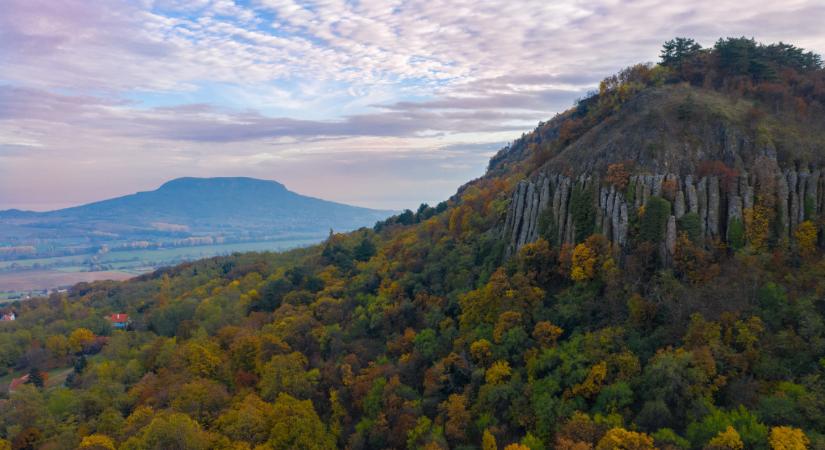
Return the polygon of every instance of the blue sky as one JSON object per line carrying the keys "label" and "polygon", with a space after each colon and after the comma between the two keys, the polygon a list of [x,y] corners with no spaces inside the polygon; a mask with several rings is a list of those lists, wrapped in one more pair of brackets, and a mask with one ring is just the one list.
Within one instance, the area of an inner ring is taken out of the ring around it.
{"label": "blue sky", "polygon": [[464,182],[482,174],[491,155],[505,143],[568,107],[602,78],[630,64],[656,60],[661,43],[675,36],[691,36],[708,46],[720,36],[752,36],[763,42],[783,41],[825,53],[825,5],[814,0],[753,1],[744,9],[741,2],[720,0],[672,1],[421,1],[169,0],[99,1],[6,0],[0,20],[0,208],[51,209],[157,187],[170,178],[182,176],[251,176],[278,180],[297,192],[354,204],[384,208],[414,208],[420,203],[446,199]]}

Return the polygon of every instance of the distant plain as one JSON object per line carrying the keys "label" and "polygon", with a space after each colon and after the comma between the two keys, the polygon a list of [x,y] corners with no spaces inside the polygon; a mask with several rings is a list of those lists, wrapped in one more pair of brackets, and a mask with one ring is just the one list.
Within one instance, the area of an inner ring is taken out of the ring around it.
{"label": "distant plain", "polygon": [[122,280],[166,266],[177,264],[186,261],[240,252],[263,251],[280,251],[314,244],[320,241],[320,237],[301,237],[278,240],[156,249],[141,249],[111,252],[96,256],[98,265],[105,266],[106,270],[88,271],[88,262],[90,255],[79,255],[26,259],[10,261],[0,261],[0,301],[28,292],[70,286],[76,283],[103,280]]}

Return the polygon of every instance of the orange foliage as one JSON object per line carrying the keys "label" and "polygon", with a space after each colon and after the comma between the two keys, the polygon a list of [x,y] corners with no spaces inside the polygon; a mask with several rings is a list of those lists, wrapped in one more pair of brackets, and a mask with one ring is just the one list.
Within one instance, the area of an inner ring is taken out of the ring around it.
{"label": "orange foliage", "polygon": [[673,179],[663,180],[662,187],[662,193],[664,197],[670,201],[674,201],[676,197],[676,193],[678,192],[678,184],[676,180]]}
{"label": "orange foliage", "polygon": [[536,322],[532,335],[533,337],[541,347],[551,347],[555,345],[557,340],[563,332],[563,329],[547,321],[542,321],[537,323]]}
{"label": "orange foliage", "polygon": [[619,190],[624,191],[628,185],[633,165],[633,161],[627,161],[608,165],[607,174],[605,178],[606,182],[613,185]]}
{"label": "orange foliage", "polygon": [[731,185],[736,179],[740,173],[735,169],[727,166],[724,162],[716,160],[711,161],[702,161],[698,166],[697,171],[699,178],[707,176],[714,176],[719,178],[721,188],[727,191]]}

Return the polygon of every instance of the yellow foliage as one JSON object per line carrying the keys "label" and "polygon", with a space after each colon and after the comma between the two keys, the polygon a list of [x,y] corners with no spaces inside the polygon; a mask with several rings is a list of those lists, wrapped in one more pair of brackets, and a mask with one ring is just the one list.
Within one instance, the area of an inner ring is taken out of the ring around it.
{"label": "yellow foliage", "polygon": [[482,450],[498,450],[496,439],[488,429],[485,429],[482,440]]}
{"label": "yellow foliage", "polygon": [[504,311],[499,317],[494,328],[493,335],[494,340],[496,343],[500,343],[505,333],[511,329],[521,324],[522,320],[522,314],[515,311]]}
{"label": "yellow foliage", "polygon": [[644,433],[629,431],[622,428],[611,428],[597,444],[596,450],[655,450],[653,438]]}
{"label": "yellow foliage", "polygon": [[472,343],[470,347],[470,352],[474,360],[479,364],[486,365],[492,356],[491,343],[485,339],[481,339]]}
{"label": "yellow foliage", "polygon": [[65,356],[69,353],[71,348],[68,340],[65,336],[61,335],[55,335],[49,336],[46,340],[46,348],[52,353],[54,357],[59,358]]}
{"label": "yellow foliage", "polygon": [[817,232],[816,227],[811,220],[807,220],[800,223],[794,234],[798,244],[800,253],[804,256],[809,256],[816,252]]}
{"label": "yellow foliage", "polygon": [[573,386],[571,393],[575,396],[581,395],[586,398],[590,398],[598,394],[607,376],[607,363],[603,361],[591,367],[591,368],[585,380],[581,383]]}
{"label": "yellow foliage", "polygon": [[214,354],[212,350],[203,345],[196,343],[188,343],[183,350],[187,368],[190,373],[196,376],[207,378],[211,377],[218,373],[222,365],[222,360],[218,356]]}
{"label": "yellow foliage", "polygon": [[531,450],[530,448],[524,445],[518,443],[514,443],[506,446],[505,446],[504,450]]}
{"label": "yellow foliage", "polygon": [[743,210],[744,222],[746,230],[746,238],[753,249],[758,250],[764,249],[767,243],[770,231],[770,217],[772,213],[771,209],[762,205],[757,205],[753,208],[746,208]]}
{"label": "yellow foliage", "polygon": [[493,363],[491,367],[487,370],[485,376],[485,380],[490,384],[498,384],[503,383],[506,379],[510,377],[512,370],[508,362],[503,360],[501,360]]}
{"label": "yellow foliage", "polygon": [[462,325],[473,327],[481,323],[493,324],[497,321],[501,313],[508,310],[529,313],[542,302],[544,294],[543,290],[532,285],[531,281],[525,276],[521,274],[516,274],[511,277],[501,268],[492,274],[488,282],[481,288],[468,292],[459,298],[462,312],[460,320]]}
{"label": "yellow foliage", "polygon": [[597,260],[596,252],[585,243],[581,243],[574,248],[572,256],[572,264],[570,276],[573,281],[584,281],[592,279],[595,274],[595,267]]}
{"label": "yellow foliage", "polygon": [[80,449],[108,450],[115,450],[115,445],[112,439],[105,435],[99,434],[93,434],[83,438],[80,444]]}
{"label": "yellow foliage", "polygon": [[810,443],[810,441],[801,429],[784,426],[777,427],[773,427],[770,432],[769,441],[772,450],[806,450]]}
{"label": "yellow foliage", "polygon": [[11,450],[11,443],[8,441],[4,439],[0,439],[0,450]]}
{"label": "yellow foliage", "polygon": [[744,444],[736,430],[732,426],[728,426],[727,429],[719,433],[708,442],[708,447],[716,449],[735,450],[741,450],[744,448]]}
{"label": "yellow foliage", "polygon": [[78,328],[71,333],[69,337],[69,346],[73,352],[80,352],[84,346],[90,343],[95,339],[95,335],[91,330],[84,328]]}
{"label": "yellow foliage", "polygon": [[620,353],[614,353],[608,357],[608,365],[615,374],[615,380],[617,381],[630,380],[641,372],[641,364],[638,357],[633,353],[629,351],[625,351]]}

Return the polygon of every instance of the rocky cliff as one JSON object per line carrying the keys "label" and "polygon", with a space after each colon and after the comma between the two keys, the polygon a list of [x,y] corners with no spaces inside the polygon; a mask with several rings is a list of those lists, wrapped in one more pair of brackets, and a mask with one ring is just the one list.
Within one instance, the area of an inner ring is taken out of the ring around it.
{"label": "rocky cliff", "polygon": [[671,204],[671,213],[667,220],[662,243],[667,253],[672,255],[683,216],[695,213],[703,242],[709,243],[715,240],[728,243],[736,223],[744,226],[748,221],[745,216],[759,202],[766,204],[775,215],[771,238],[786,244],[801,221],[814,220],[825,207],[825,180],[819,168],[806,166],[781,169],[775,164],[771,170],[733,173],[726,176],[664,173],[631,175],[623,190],[607,183],[602,176],[585,173],[572,177],[544,169],[519,183],[513,193],[502,229],[503,236],[509,243],[507,253],[511,254],[522,246],[543,236],[556,244],[573,244],[580,240],[577,228],[588,228],[587,233],[601,233],[620,248],[627,247],[632,217],[636,216],[652,197],[661,197]]}

